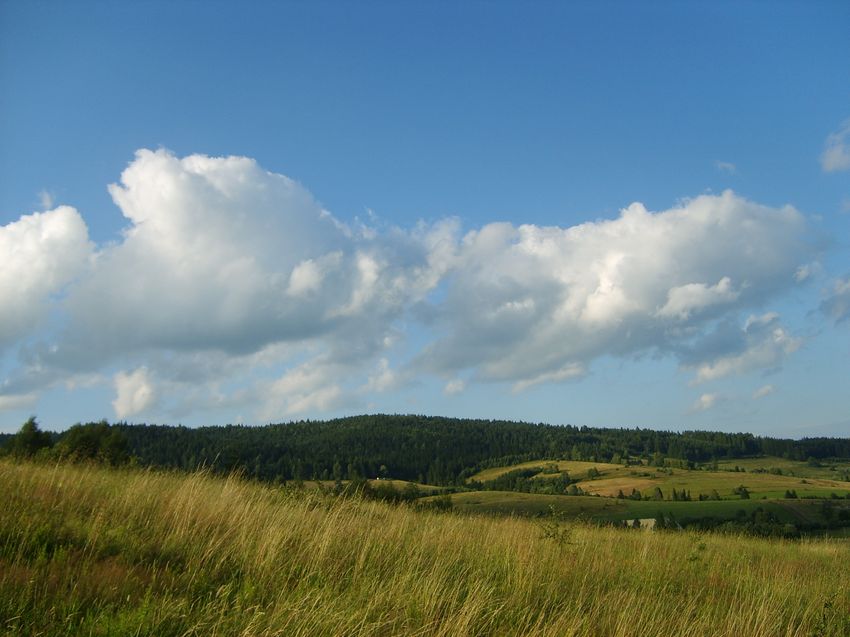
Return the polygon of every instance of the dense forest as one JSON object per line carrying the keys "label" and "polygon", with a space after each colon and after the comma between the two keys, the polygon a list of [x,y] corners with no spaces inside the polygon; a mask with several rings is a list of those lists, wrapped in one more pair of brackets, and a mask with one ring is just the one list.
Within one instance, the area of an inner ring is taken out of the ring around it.
{"label": "dense forest", "polygon": [[539,459],[569,459],[605,462],[638,457],[657,464],[673,460],[686,464],[759,455],[772,455],[797,460],[850,457],[850,438],[814,438],[794,440],[757,437],[751,434],[698,431],[673,432],[644,429],[612,429],[406,415],[365,415],[324,421],[303,421],[257,427],[241,426],[197,427],[94,423],[76,425],[61,433],[41,432],[32,418],[16,436],[5,436],[0,442],[7,453],[33,453],[42,449],[73,458],[102,458],[114,463],[130,458],[141,465],[191,470],[203,465],[217,472],[240,470],[261,480],[340,479],[381,476],[443,485],[457,484],[482,468]]}

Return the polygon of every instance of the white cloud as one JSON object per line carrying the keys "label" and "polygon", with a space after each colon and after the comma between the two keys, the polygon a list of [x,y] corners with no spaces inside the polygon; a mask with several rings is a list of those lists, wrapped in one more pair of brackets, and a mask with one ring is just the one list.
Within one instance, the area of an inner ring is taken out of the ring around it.
{"label": "white cloud", "polygon": [[[617,219],[592,222],[566,228],[491,224],[465,235],[460,245],[444,300],[437,311],[441,334],[420,356],[419,367],[445,375],[473,369],[473,380],[513,381],[520,389],[553,378],[570,365],[585,366],[602,355],[631,356],[646,352],[678,355],[718,320],[759,304],[794,285],[794,274],[809,255],[804,217],[791,207],[771,209],[726,192],[718,196],[702,196],[667,211],[651,213],[638,203],[627,207]],[[715,352],[705,351],[703,360],[716,358]],[[688,367],[695,367],[701,360],[688,360]]]}
{"label": "white cloud", "polygon": [[147,368],[141,367],[130,373],[120,372],[115,375],[113,380],[116,393],[116,398],[112,403],[116,416],[120,419],[128,418],[141,413],[153,406],[156,401],[156,392],[151,378]]}
{"label": "white cloud", "polygon": [[656,314],[661,317],[672,318],[680,320],[687,320],[693,314],[705,308],[718,304],[731,303],[739,297],[740,293],[732,289],[730,277],[723,277],[715,286],[708,286],[703,283],[692,283],[672,288],[668,292],[667,302]]}
{"label": "white cloud", "polygon": [[[101,370],[118,360],[130,360],[156,371],[160,391],[181,395],[170,402],[163,395],[157,404],[185,404],[188,397],[223,402],[213,384],[257,371],[254,355],[263,352],[268,370],[291,366],[279,381],[257,380],[275,388],[269,400],[256,401],[264,413],[323,409],[351,398],[345,393],[376,356],[400,338],[394,323],[428,295],[450,268],[457,243],[458,222],[449,220],[408,231],[394,228],[349,228],[323,209],[304,188],[287,177],[262,170],[253,160],[239,157],[212,158],[200,155],[178,158],[166,151],[141,150],[109,192],[129,223],[121,240],[98,251],[63,303],[52,306],[63,315],[64,330],[21,353],[21,364],[2,390],[9,394],[33,391]],[[84,224],[74,210],[61,208],[3,228],[5,235],[16,234],[24,224],[33,249],[7,260],[22,266],[0,272],[0,296],[22,316],[7,311],[0,319],[0,343],[14,343],[46,310],[48,296],[64,286],[90,255]],[[304,368],[291,365],[306,353],[339,382],[307,391],[291,385]],[[69,246],[48,245],[37,230],[48,223],[68,226]],[[386,368],[359,391],[386,391],[403,377]],[[33,271],[39,287],[22,302],[20,281]],[[22,243],[17,236],[8,239],[9,246]],[[64,278],[44,276],[56,269]],[[119,400],[122,415],[130,412]]]}
{"label": "white cloud", "polygon": [[832,133],[827,137],[824,151],[821,157],[821,164],[824,171],[829,172],[834,172],[846,170],[850,170],[850,118],[841,125],[838,131]]}
{"label": "white cloud", "polygon": [[[728,329],[721,347],[713,345],[712,332],[791,287],[810,258],[805,220],[795,209],[765,207],[730,193],[702,196],[656,214],[635,203],[615,218],[562,228],[492,223],[462,235],[455,219],[413,228],[347,226],[321,207],[306,189],[283,175],[269,173],[247,158],[176,157],[167,151],[139,151],[110,192],[128,224],[120,240],[93,251],[82,218],[70,207],[33,215],[0,229],[0,251],[13,268],[0,270],[0,301],[15,310],[0,314],[0,347],[18,345],[19,365],[0,389],[4,396],[27,395],[74,378],[93,378],[118,363],[137,371],[115,375],[115,411],[122,418],[155,408],[182,412],[213,405],[243,410],[252,404],[263,418],[336,409],[356,403],[365,393],[390,391],[424,370],[449,379],[445,393],[462,392],[471,381],[506,381],[517,391],[581,377],[600,356],[673,355],[700,380],[776,365],[799,344],[780,325]],[[48,315],[58,327],[23,347],[22,338]],[[412,347],[404,337],[415,331]],[[399,351],[414,359],[404,363]]]}
{"label": "white cloud", "polygon": [[691,410],[695,412],[708,410],[717,405],[722,398],[719,394],[713,393],[704,393],[698,398],[692,406]]}
{"label": "white cloud", "polygon": [[[340,355],[347,351],[362,357],[365,348],[379,350],[393,320],[426,294],[440,279],[439,250],[430,247],[453,233],[450,223],[420,228],[414,232],[358,233],[345,226],[320,207],[305,189],[285,176],[265,172],[250,159],[238,157],[214,158],[196,155],[180,159],[165,151],[140,151],[109,192],[130,224],[119,243],[102,248],[86,278],[72,289],[66,305],[70,323],[59,350],[44,362],[66,366],[97,366],[119,354],[155,350],[186,352],[214,349],[237,355],[257,351],[272,343],[328,339]],[[109,299],[109,310],[104,312],[102,300]]]}
{"label": "white cloud", "polygon": [[48,313],[51,297],[60,293],[85,267],[92,249],[85,224],[76,210],[65,205],[54,210],[22,216],[19,220],[0,227],[0,294],[0,353],[13,342],[32,331],[42,323]]}
{"label": "white cloud", "polygon": [[303,296],[318,292],[327,273],[338,267],[342,257],[342,252],[333,252],[317,259],[306,259],[294,267],[290,275],[287,293],[293,296]]}
{"label": "white cloud", "polygon": [[733,163],[719,160],[715,162],[715,166],[720,172],[728,174],[736,174],[737,170],[736,165]]}
{"label": "white cloud", "polygon": [[534,386],[545,383],[562,382],[583,377],[586,371],[583,365],[575,363],[570,363],[557,370],[540,374],[536,377],[515,382],[512,388],[512,393],[520,393]]}
{"label": "white cloud", "polygon": [[345,398],[340,379],[346,371],[340,365],[321,359],[314,359],[290,369],[278,379],[268,384],[260,393],[263,399],[260,414],[264,419],[275,420],[284,415],[291,415],[313,411],[327,411],[342,405]]}
{"label": "white cloud", "polygon": [[775,392],[775,388],[772,384],[768,384],[763,386],[758,389],[753,393],[752,398],[755,400],[761,399],[770,395]]}

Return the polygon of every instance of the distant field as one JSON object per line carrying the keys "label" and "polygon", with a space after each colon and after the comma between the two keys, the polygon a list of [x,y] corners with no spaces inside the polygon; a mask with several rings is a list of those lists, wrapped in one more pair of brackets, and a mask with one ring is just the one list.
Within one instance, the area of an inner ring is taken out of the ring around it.
{"label": "distant field", "polygon": [[[809,467],[806,463],[768,457],[754,459],[743,459],[726,463],[719,463],[719,467],[732,469],[736,466],[747,468],[747,472],[694,470],[573,461],[538,460],[520,464],[487,469],[474,475],[471,479],[486,482],[513,470],[550,465],[557,465],[559,471],[567,471],[572,479],[586,477],[576,485],[588,493],[614,497],[621,491],[628,497],[635,488],[643,494],[650,493],[658,486],[668,499],[673,489],[690,491],[692,498],[697,499],[700,494],[710,495],[715,489],[721,498],[739,500],[732,490],[744,485],[754,498],[784,498],[786,490],[794,490],[799,497],[829,497],[833,493],[843,498],[850,490],[850,482],[840,480],[849,463],[837,463],[835,471],[825,467]],[[768,471],[772,467],[781,468],[784,474],[792,472],[796,475],[777,475],[769,473],[753,473],[754,468]],[[588,471],[594,467],[598,472],[598,477],[587,480]],[[545,478],[554,474],[539,473],[535,477]]]}
{"label": "distant field", "polygon": [[[568,471],[571,476],[578,477],[587,473],[588,469],[595,468],[601,472],[605,472],[609,474],[625,469],[624,465],[578,461],[556,460],[537,460],[514,465],[491,468],[486,469],[471,476],[470,480],[485,482],[496,478],[511,471],[535,467],[543,467],[547,465],[557,465],[558,471]],[[548,474],[538,474],[543,478]]]}
{"label": "distant field", "polygon": [[[626,512],[624,502],[609,498],[603,498],[580,496],[565,496],[521,493],[508,491],[478,491],[451,494],[453,508],[464,512],[525,515],[540,515],[548,513],[551,507],[571,517],[599,518]],[[430,500],[425,497],[424,502]]]}
{"label": "distant field", "polygon": [[[368,482],[371,487],[375,488],[383,486],[390,486],[396,490],[402,492],[411,485],[415,485],[421,494],[436,493],[443,491],[446,487],[439,486],[392,479],[369,479]],[[325,489],[330,490],[335,487],[336,482],[332,480],[306,480],[301,483],[305,489]],[[342,480],[341,484],[345,485],[349,483],[349,480]]]}
{"label": "distant field", "polygon": [[[740,510],[747,514],[756,509],[761,508],[774,514],[780,521],[793,524],[819,522],[821,518],[819,511],[821,501],[739,499],[715,501],[644,501],[622,500],[604,497],[544,495],[502,491],[459,492],[451,495],[453,507],[460,512],[490,514],[532,516],[544,515],[550,512],[550,508],[569,517],[593,520],[621,520],[639,518],[652,518],[660,513],[672,516],[677,519],[711,517],[732,520],[737,519]],[[840,501],[839,506],[849,506]]]}
{"label": "distant field", "polygon": [[766,471],[773,469],[780,469],[784,473],[789,473],[796,477],[805,478],[840,479],[842,473],[850,471],[850,461],[840,461],[834,462],[824,461],[821,467],[813,467],[804,462],[769,456],[750,458],[718,462],[718,468],[731,471],[737,466],[750,472],[756,469],[762,469]]}
{"label": "distant field", "polygon": [[[578,486],[587,492],[607,496],[616,496],[621,489],[626,496],[635,488],[644,493],[651,492],[658,486],[668,498],[673,489],[690,491],[693,498],[697,499],[699,494],[709,495],[715,489],[722,498],[740,499],[732,491],[739,486],[746,486],[752,497],[779,498],[784,497],[786,490],[794,490],[799,497],[813,496],[818,497],[829,497],[833,492],[842,497],[850,491],[850,483],[831,480],[808,478],[801,478],[765,473],[740,473],[736,472],[669,469],[670,474],[646,468],[633,475],[623,475],[628,472],[619,472],[617,477],[608,478],[604,472],[598,479],[579,482]],[[657,477],[644,477],[640,473],[648,473]]]}
{"label": "distant field", "polygon": [[[189,637],[238,635],[263,637],[524,636],[620,637],[668,635],[691,637],[846,637],[850,632],[850,589],[847,585],[850,544],[846,539],[769,540],[733,535],[635,531],[501,516],[467,516],[351,498],[335,498],[313,490],[274,487],[240,479],[88,466],[18,464],[0,460],[0,617],[2,634],[58,637],[67,635]],[[537,505],[559,501],[575,513],[594,506],[597,514],[614,515],[656,503],[619,503],[607,498],[462,493],[451,496],[456,505],[498,505],[500,497]],[[761,502],[710,502],[712,506],[752,506]],[[663,503],[672,507],[696,503]]]}

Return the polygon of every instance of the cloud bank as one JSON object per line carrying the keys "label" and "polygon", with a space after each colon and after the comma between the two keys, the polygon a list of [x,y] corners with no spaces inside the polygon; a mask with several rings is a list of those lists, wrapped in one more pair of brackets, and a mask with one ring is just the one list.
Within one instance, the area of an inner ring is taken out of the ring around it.
{"label": "cloud bank", "polygon": [[676,355],[685,366],[697,369],[701,381],[756,368],[760,362],[773,365],[795,348],[794,341],[771,316],[769,335],[760,327],[764,321],[749,319],[724,349],[708,345],[709,331],[718,320],[733,317],[746,308],[756,307],[795,283],[794,274],[809,250],[803,240],[806,222],[794,208],[771,209],[726,192],[719,196],[701,196],[670,210],[651,214],[640,204],[631,204],[617,219],[598,221],[567,228],[492,224],[466,234],[457,246],[445,301],[437,309],[439,337],[419,356],[418,365],[431,372],[449,375],[470,367],[478,381],[513,381],[517,389],[574,378],[594,359],[604,355],[631,356],[648,352]]}
{"label": "cloud bank", "polygon": [[141,150],[108,192],[128,223],[118,242],[93,247],[81,214],[69,207],[33,214],[0,228],[0,254],[9,266],[0,272],[0,339],[10,371],[0,386],[0,405],[16,404],[61,382],[98,373],[113,378],[115,415],[124,419],[158,410],[181,414],[212,404],[253,409],[256,417],[268,420],[341,408],[371,393],[393,391],[426,375],[441,379],[446,395],[461,393],[472,382],[506,382],[517,393],[545,383],[579,382],[598,357],[672,356],[698,383],[777,366],[801,344],[772,313],[758,313],[767,303],[799,283],[798,270],[811,261],[805,218],[792,207],[769,208],[728,192],[689,199],[666,211],[652,212],[635,202],[615,217],[563,228],[494,223],[464,232],[452,218],[410,229],[344,223],[325,210],[302,185],[242,157],[175,156],[164,150]]}

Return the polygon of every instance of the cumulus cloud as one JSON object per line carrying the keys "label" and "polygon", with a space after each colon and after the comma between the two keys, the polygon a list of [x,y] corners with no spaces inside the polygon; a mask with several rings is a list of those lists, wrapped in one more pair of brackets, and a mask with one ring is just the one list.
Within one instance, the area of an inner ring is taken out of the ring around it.
{"label": "cumulus cloud", "polygon": [[[805,278],[800,274],[811,260],[804,217],[794,209],[765,207],[729,192],[690,199],[668,210],[652,213],[636,202],[615,217],[565,228],[493,223],[464,233],[453,218],[408,229],[343,223],[320,205],[302,185],[242,157],[173,156],[170,152],[141,150],[108,191],[128,223],[119,240],[93,249],[80,214],[66,207],[29,216],[0,229],[0,253],[11,266],[0,271],[0,347],[18,345],[18,366],[0,388],[2,396],[29,396],[50,385],[125,369],[114,375],[116,413],[121,419],[168,405],[181,412],[201,403],[244,409],[253,404],[261,418],[325,411],[355,404],[366,393],[392,391],[423,372],[450,379],[443,391],[456,394],[474,382],[508,382],[516,393],[541,384],[579,379],[600,356],[672,355],[700,381],[776,366],[800,344],[775,318],[754,318],[741,329],[735,322]],[[22,339],[50,315],[55,329],[25,343]]]}
{"label": "cumulus cloud", "polygon": [[156,392],[151,378],[147,368],[141,367],[132,372],[118,372],[113,379],[116,397],[112,403],[116,416],[121,419],[128,418],[140,414],[154,405],[156,401]]}
{"label": "cumulus cloud", "polygon": [[84,279],[70,291],[65,307],[69,324],[55,351],[40,352],[32,367],[94,368],[109,362],[119,354],[155,351],[192,352],[215,349],[236,357],[258,351],[272,343],[322,341],[337,357],[362,358],[380,351],[394,319],[423,297],[441,279],[439,242],[454,233],[452,221],[408,231],[390,230],[381,234],[347,227],[322,208],[304,188],[287,177],[262,170],[253,160],[240,157],[213,158],[195,154],[181,159],[166,151],[142,151],[108,190],[129,223],[120,242],[102,248]]}
{"label": "cumulus cloud", "polygon": [[[333,254],[351,249],[347,230],[317,204],[306,190],[286,177],[265,172],[251,160],[239,157],[215,158],[195,155],[180,159],[165,151],[140,151],[117,183],[109,187],[112,197],[130,223],[121,242],[102,251],[90,276],[73,291],[68,301],[72,340],[82,342],[88,351],[140,348],[193,349],[213,348],[233,352],[256,351],[268,342],[309,337],[328,329],[327,298],[343,303],[351,294],[351,262]],[[314,262],[327,263],[324,280],[318,280],[318,265],[310,282],[309,270]],[[110,298],[109,312],[102,311],[100,299]],[[84,343],[87,334],[96,334],[96,343]]]}
{"label": "cumulus cloud", "polygon": [[67,284],[73,280],[86,265],[92,250],[86,226],[78,212],[71,207],[61,206],[53,210],[23,216],[18,220],[0,228],[0,307],[0,353],[18,339],[34,330],[43,320],[48,310],[51,298],[61,293]]}
{"label": "cumulus cloud", "polygon": [[730,162],[717,160],[715,163],[715,167],[721,172],[727,174],[735,174],[737,171],[736,165]]}
{"label": "cumulus cloud", "polygon": [[850,170],[850,119],[847,119],[838,130],[830,134],[826,139],[825,148],[821,157],[821,164],[824,171],[829,172],[834,172],[846,170]]}
{"label": "cumulus cloud", "polygon": [[773,385],[768,384],[763,386],[758,389],[753,393],[752,398],[756,400],[761,399],[768,396],[773,393],[774,393],[775,389]]}
{"label": "cumulus cloud", "polygon": [[[632,204],[615,219],[592,222],[568,228],[491,224],[470,232],[461,240],[450,284],[437,315],[444,333],[422,353],[418,363],[422,368],[448,375],[470,367],[478,381],[513,381],[518,388],[574,376],[576,370],[602,355],[630,356],[653,351],[665,354],[692,353],[691,343],[722,317],[733,315],[795,285],[794,274],[809,254],[804,217],[791,207],[768,208],[727,192],[718,196],[704,195],[667,211],[652,213],[639,204]],[[724,367],[753,368],[759,359],[773,365],[775,357],[753,356],[746,361]],[[793,349],[788,336],[779,350]],[[720,376],[718,372],[704,371],[704,376]]]}

